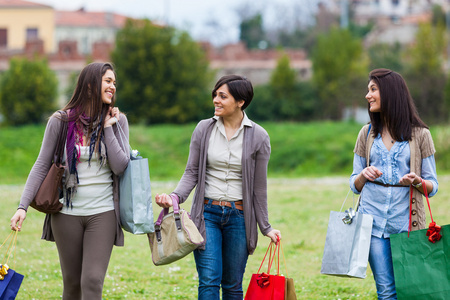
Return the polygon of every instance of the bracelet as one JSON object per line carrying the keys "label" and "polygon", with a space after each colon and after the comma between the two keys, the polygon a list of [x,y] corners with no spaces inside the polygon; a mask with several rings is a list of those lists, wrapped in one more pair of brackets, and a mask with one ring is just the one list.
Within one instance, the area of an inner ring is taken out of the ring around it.
{"label": "bracelet", "polygon": [[21,209],[25,211],[26,213],[27,211],[27,209],[25,207],[21,206],[20,205],[17,209],[17,210]]}
{"label": "bracelet", "polygon": [[358,180],[360,183],[360,185],[361,183],[364,187],[365,183],[361,182],[361,175],[358,179]]}
{"label": "bracelet", "polygon": [[420,182],[417,184],[413,184],[412,182],[412,186],[416,188],[418,188],[422,186],[423,179],[421,178],[420,177]]}

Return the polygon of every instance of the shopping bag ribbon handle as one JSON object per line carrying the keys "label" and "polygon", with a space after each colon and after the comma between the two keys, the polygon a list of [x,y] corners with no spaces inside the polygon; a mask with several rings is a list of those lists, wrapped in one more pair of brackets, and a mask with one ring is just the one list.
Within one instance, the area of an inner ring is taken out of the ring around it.
{"label": "shopping bag ribbon handle", "polygon": [[[431,208],[428,195],[427,188],[424,180],[422,179],[421,179],[423,191],[426,198],[430,214],[431,222],[427,231],[426,236],[428,236],[428,240],[433,243],[440,240],[442,236],[440,232],[441,228],[441,226],[437,225],[434,221],[432,215]],[[409,224],[408,237],[411,230],[412,203],[413,187],[414,186],[410,185],[410,207]]]}

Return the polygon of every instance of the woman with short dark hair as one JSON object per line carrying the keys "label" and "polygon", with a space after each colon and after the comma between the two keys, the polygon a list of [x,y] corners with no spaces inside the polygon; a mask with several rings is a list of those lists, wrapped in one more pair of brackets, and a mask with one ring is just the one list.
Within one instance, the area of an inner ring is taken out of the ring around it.
{"label": "woman with short dark hair", "polygon": [[205,243],[193,252],[199,277],[198,299],[207,300],[220,300],[220,288],[222,288],[222,300],[243,299],[242,281],[248,257],[255,250],[258,236],[257,224],[262,233],[276,243],[281,237],[280,231],[272,228],[268,220],[267,195],[267,168],[270,155],[270,141],[267,132],[260,126],[249,120],[244,110],[253,99],[253,88],[251,82],[242,76],[228,75],[219,79],[212,92],[213,103],[215,108],[215,116],[199,122],[192,135],[188,161],[184,174],[173,193],[156,195],[155,199],[157,204],[166,208],[172,206],[173,201],[180,203],[185,202],[192,190],[196,187],[191,210],[192,219],[205,239]]}

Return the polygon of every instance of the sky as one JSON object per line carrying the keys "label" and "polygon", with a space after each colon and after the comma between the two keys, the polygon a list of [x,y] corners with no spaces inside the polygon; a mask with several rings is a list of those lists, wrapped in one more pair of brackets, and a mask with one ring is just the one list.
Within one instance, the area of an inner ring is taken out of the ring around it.
{"label": "sky", "polygon": [[88,11],[100,11],[113,12],[132,17],[141,18],[146,18],[171,25],[189,32],[195,40],[207,40],[216,45],[237,42],[239,38],[239,25],[243,15],[263,12],[266,27],[285,26],[289,19],[308,19],[309,12],[315,8],[319,0],[260,0],[256,1],[246,0],[27,0],[34,2],[49,5],[58,10],[76,10],[83,7]]}

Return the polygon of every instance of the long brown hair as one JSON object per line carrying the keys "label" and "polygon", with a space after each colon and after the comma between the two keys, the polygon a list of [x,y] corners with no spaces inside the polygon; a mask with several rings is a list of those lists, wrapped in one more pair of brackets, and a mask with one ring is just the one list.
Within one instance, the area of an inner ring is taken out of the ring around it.
{"label": "long brown hair", "polygon": [[372,80],[377,84],[380,95],[380,112],[370,112],[370,104],[368,104],[368,109],[374,136],[376,136],[383,131],[383,128],[386,127],[392,138],[398,141],[406,141],[411,140],[413,127],[420,127],[429,128],[420,118],[418,112],[405,81],[400,74],[391,70],[382,68],[372,70],[369,74],[369,82]]}
{"label": "long brown hair", "polygon": [[96,145],[101,138],[106,114],[108,113],[109,107],[114,107],[115,101],[115,93],[113,96],[110,104],[103,103],[102,98],[102,78],[108,69],[114,72],[113,64],[109,63],[99,63],[95,62],[89,64],[83,68],[78,78],[77,84],[71,99],[63,109],[65,111],[70,110],[69,122],[77,121],[81,115],[89,116],[88,136],[92,131],[94,122],[100,118],[101,122],[100,130],[96,143]]}

